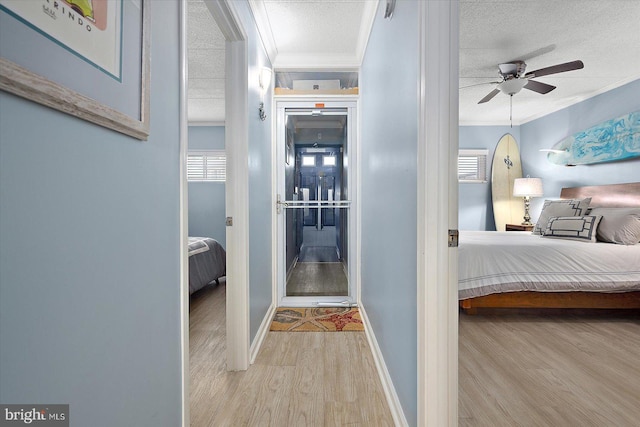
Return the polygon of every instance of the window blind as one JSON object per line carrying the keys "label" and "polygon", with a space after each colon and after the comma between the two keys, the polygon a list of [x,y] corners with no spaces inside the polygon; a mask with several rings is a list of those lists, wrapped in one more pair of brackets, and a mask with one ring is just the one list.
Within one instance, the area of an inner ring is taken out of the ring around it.
{"label": "window blind", "polygon": [[487,164],[488,150],[468,150],[464,149],[459,151],[458,162],[458,178],[459,182],[474,182],[478,183],[487,182]]}
{"label": "window blind", "polygon": [[187,180],[198,182],[226,182],[226,154],[224,150],[208,150],[206,151],[189,151],[187,158]]}

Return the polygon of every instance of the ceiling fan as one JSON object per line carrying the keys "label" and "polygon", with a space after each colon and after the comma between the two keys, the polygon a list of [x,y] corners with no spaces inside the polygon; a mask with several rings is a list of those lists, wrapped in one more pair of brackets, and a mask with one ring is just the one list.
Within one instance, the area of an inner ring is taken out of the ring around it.
{"label": "ceiling fan", "polygon": [[485,84],[497,84],[497,87],[478,102],[478,104],[486,103],[501,92],[511,96],[517,93],[523,88],[528,89],[541,94],[546,94],[556,88],[555,86],[533,80],[535,78],[584,68],[583,62],[579,60],[574,61],[543,68],[533,71],[525,73],[526,65],[524,61],[518,60],[508,63],[504,63],[498,65],[500,75],[502,80],[495,82],[490,82]]}

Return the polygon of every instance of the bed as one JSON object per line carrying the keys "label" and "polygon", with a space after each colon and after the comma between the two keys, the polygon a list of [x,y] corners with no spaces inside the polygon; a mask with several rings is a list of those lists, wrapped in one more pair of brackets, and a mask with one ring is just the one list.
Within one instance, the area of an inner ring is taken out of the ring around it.
{"label": "bed", "polygon": [[189,237],[188,245],[189,265],[189,291],[190,295],[207,285],[213,282],[219,283],[219,278],[226,275],[226,252],[222,245],[213,238],[203,237]]}
{"label": "bed", "polygon": [[[461,231],[459,253],[459,305],[466,313],[473,314],[478,307],[545,308],[609,308],[640,309],[640,244],[619,244],[600,242],[590,242],[543,237],[526,232],[469,232]],[[602,186],[562,188],[561,199],[583,199],[590,196],[589,212],[603,212],[610,208],[640,208],[640,183]]]}

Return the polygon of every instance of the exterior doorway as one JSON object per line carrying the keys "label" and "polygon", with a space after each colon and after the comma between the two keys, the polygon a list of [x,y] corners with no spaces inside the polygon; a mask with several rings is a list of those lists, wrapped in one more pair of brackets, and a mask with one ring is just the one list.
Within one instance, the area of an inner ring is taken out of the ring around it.
{"label": "exterior doorway", "polygon": [[278,103],[276,169],[278,177],[277,192],[278,234],[278,301],[281,306],[355,305],[354,283],[356,270],[350,261],[354,256],[355,246],[353,216],[351,210],[355,202],[353,187],[355,181],[354,132],[355,103],[335,105],[324,103],[322,108],[314,108],[318,103],[312,103],[310,107],[296,103]]}

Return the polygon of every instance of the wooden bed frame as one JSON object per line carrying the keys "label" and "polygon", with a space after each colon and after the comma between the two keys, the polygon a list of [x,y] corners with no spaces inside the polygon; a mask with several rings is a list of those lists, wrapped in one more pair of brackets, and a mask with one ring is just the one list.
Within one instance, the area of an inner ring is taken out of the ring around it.
{"label": "wooden bed frame", "polygon": [[[460,306],[466,314],[474,314],[478,308],[578,308],[601,309],[640,309],[640,291],[617,293],[580,292],[527,292],[510,292],[465,299],[458,302]],[[640,207],[640,182],[635,183],[565,188],[561,190],[560,197],[564,199],[579,199],[587,197],[592,197],[590,207]]]}

